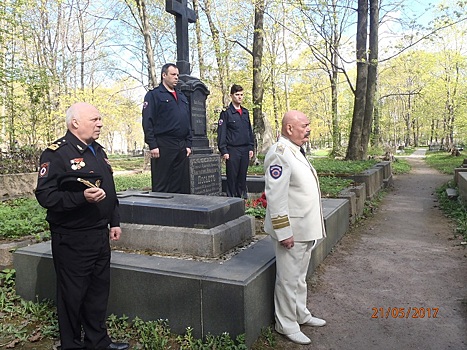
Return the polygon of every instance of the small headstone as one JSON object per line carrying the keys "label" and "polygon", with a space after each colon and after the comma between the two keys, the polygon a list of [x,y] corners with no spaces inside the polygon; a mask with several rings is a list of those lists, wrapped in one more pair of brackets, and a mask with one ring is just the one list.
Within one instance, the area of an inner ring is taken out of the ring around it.
{"label": "small headstone", "polygon": [[447,188],[446,191],[446,193],[449,199],[457,199],[458,195],[458,193],[456,189],[452,188]]}

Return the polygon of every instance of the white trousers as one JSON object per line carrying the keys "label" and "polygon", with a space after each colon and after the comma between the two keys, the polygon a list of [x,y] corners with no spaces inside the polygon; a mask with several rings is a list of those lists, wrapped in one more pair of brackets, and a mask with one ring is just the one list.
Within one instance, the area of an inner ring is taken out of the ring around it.
{"label": "white trousers", "polygon": [[300,325],[306,322],[311,318],[311,314],[307,307],[307,288],[306,277],[311,256],[313,241],[309,242],[295,242],[293,247],[289,249],[284,248],[278,241],[275,241],[276,267],[276,276],[274,297],[275,307],[275,328],[277,332],[286,335],[292,334],[300,331]]}

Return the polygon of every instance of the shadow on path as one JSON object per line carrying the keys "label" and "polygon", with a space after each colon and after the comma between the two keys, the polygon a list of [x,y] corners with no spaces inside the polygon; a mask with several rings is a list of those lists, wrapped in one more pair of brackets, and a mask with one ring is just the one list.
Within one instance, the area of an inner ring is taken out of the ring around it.
{"label": "shadow on path", "polygon": [[385,197],[376,213],[346,234],[332,252],[318,268],[309,284],[308,306],[316,316],[326,318],[328,324],[321,328],[302,327],[302,331],[312,339],[312,345],[302,346],[290,343],[278,334],[278,349],[324,349],[328,350],[409,349],[437,350],[442,349],[467,349],[467,251],[460,244],[460,238],[454,238],[452,222],[443,215],[436,202],[435,189],[452,178],[426,166],[423,151],[419,151],[407,158],[413,167],[411,173],[395,177],[394,186]]}

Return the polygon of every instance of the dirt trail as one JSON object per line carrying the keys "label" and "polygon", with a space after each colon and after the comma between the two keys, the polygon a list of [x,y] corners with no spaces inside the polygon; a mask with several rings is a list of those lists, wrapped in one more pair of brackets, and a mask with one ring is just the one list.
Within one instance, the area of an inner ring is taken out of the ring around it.
{"label": "dirt trail", "polygon": [[[461,239],[454,239],[452,222],[443,215],[436,202],[435,189],[452,178],[428,167],[419,151],[408,159],[413,168],[411,173],[395,177],[393,189],[388,192],[375,215],[347,233],[316,271],[309,284],[308,304],[311,311],[318,316],[326,319],[328,324],[321,328],[302,327],[302,331],[312,339],[312,344],[307,346],[295,345],[278,335],[278,349],[392,350],[419,349],[428,350],[467,349],[467,251],[460,243]],[[404,318],[398,318],[402,315],[401,308],[404,308]],[[410,307],[409,318],[405,317]]]}

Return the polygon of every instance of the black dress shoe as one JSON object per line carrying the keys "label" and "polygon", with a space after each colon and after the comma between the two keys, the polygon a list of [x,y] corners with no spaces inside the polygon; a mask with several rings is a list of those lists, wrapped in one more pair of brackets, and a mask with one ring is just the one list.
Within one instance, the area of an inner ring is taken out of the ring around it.
{"label": "black dress shoe", "polygon": [[105,348],[102,349],[117,350],[124,350],[129,349],[129,344],[127,343],[120,343],[112,342]]}

